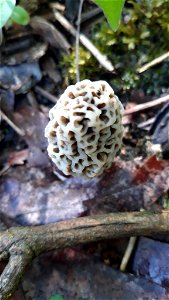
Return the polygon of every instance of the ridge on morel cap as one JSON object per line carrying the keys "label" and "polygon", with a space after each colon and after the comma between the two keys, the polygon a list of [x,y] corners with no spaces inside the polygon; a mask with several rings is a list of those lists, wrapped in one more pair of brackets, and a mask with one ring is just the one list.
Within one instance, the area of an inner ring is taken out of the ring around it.
{"label": "ridge on morel cap", "polygon": [[50,157],[56,166],[66,175],[79,176],[83,176],[88,178],[92,178],[101,174],[106,169],[110,167],[116,155],[118,154],[122,144],[123,131],[122,120],[122,115],[123,107],[117,96],[115,95],[113,90],[106,81],[99,81],[93,82],[89,80],[84,80],[73,85],[69,86],[61,96],[56,105],[50,110],[49,114],[50,120],[45,130],[45,136],[48,140],[49,145],[47,149]]}

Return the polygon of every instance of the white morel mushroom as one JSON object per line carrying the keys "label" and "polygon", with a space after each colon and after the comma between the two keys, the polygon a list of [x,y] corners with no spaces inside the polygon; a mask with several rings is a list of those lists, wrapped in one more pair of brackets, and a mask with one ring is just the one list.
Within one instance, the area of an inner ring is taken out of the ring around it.
{"label": "white morel mushroom", "polygon": [[91,82],[90,80],[84,80],[74,85],[69,86],[62,95],[55,106],[50,110],[49,114],[50,120],[45,130],[45,136],[48,140],[48,153],[55,165],[66,175],[80,176],[84,176],[88,178],[92,178],[100,174],[106,169],[110,167],[116,155],[119,151],[121,147],[123,134],[122,117],[123,106],[108,83],[104,81]]}

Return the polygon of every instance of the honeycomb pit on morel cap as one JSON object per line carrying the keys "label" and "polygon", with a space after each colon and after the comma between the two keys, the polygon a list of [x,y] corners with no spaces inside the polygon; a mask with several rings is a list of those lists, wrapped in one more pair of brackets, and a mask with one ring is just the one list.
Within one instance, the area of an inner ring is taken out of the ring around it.
{"label": "honeycomb pit on morel cap", "polygon": [[79,176],[83,176],[87,178],[92,178],[101,174],[106,169],[110,167],[115,157],[121,148],[123,135],[122,116],[123,107],[117,96],[115,95],[113,90],[106,81],[97,81],[93,82],[89,80],[84,80],[73,85],[69,86],[61,96],[57,103],[49,112],[49,116],[50,120],[45,129],[45,136],[48,140],[48,154],[56,166],[66,175]]}

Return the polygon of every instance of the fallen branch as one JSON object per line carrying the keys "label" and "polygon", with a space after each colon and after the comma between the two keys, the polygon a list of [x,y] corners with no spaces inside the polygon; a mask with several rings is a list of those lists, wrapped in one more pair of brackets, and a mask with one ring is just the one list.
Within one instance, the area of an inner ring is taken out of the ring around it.
{"label": "fallen branch", "polygon": [[48,225],[29,227],[14,227],[4,231],[0,232],[0,260],[5,259],[10,259],[0,278],[0,299],[4,300],[9,298],[17,287],[18,284],[28,264],[37,256],[44,252],[57,249],[100,240],[124,237],[146,235],[151,235],[155,233],[169,233],[169,213],[167,211],[159,213],[143,212],[119,213],[117,214],[113,213],[105,215],[86,217],[70,220]]}

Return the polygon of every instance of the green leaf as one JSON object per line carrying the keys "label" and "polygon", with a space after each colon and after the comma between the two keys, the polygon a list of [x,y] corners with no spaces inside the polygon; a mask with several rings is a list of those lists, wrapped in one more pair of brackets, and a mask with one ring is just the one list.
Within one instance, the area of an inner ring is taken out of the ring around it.
{"label": "green leaf", "polygon": [[30,19],[28,12],[22,7],[18,5],[14,7],[14,9],[11,16],[12,21],[13,21],[18,24],[23,25],[27,25],[29,23]]}
{"label": "green leaf", "polygon": [[63,297],[57,294],[55,295],[54,295],[48,300],[64,300]]}
{"label": "green leaf", "polygon": [[120,19],[123,6],[124,6],[125,0],[95,0],[96,4],[100,6],[102,9],[110,25],[115,32],[118,28],[120,23]]}
{"label": "green leaf", "polygon": [[0,28],[2,28],[6,23],[12,14],[13,11],[16,3],[16,0],[0,0]]}

